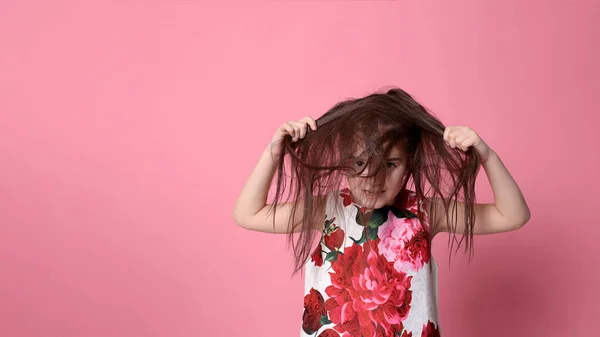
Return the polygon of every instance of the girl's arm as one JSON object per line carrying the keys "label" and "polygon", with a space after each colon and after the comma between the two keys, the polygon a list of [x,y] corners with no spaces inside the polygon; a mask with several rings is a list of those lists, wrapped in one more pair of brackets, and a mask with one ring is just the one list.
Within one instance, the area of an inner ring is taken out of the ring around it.
{"label": "girl's arm", "polygon": [[[491,234],[515,230],[522,227],[530,218],[530,212],[528,207],[519,187],[497,154],[472,130],[466,127],[449,127],[445,130],[444,138],[451,147],[466,151],[469,147],[473,147],[480,154],[481,160],[494,196],[494,204],[475,204],[475,221],[473,234]],[[435,214],[439,215],[435,221],[435,232],[446,232],[450,231],[444,212],[443,203],[434,201],[429,207],[435,208]],[[465,228],[464,209],[464,203],[458,202],[456,210],[457,214],[456,233],[463,233]]]}
{"label": "girl's arm", "polygon": [[[308,125],[316,131],[316,123],[312,118],[307,117],[298,121],[287,122],[279,128],[267,148],[265,149],[246,182],[235,204],[232,214],[234,221],[243,228],[256,231],[276,233],[287,233],[298,230],[297,225],[292,231],[289,224],[293,203],[286,203],[278,205],[275,220],[269,208],[273,205],[267,204],[268,193],[282,152],[282,145],[284,138],[291,134],[293,142],[305,137]],[[301,200],[297,206],[298,211],[303,209]],[[298,221],[302,220],[301,216],[295,216]]]}

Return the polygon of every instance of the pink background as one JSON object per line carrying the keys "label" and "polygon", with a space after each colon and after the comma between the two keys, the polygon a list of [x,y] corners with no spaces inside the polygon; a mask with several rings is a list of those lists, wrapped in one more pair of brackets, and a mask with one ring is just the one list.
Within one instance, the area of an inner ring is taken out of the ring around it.
{"label": "pink background", "polygon": [[[443,336],[600,336],[598,324],[599,233],[598,218],[599,161],[600,3],[596,1],[251,1],[2,1],[0,10],[0,337],[242,336],[298,336],[302,311],[302,278],[290,278],[292,261],[283,236],[246,231],[234,225],[230,213],[241,187],[276,128],[285,121],[311,115],[316,118],[341,98],[361,96],[386,85],[398,85],[413,94],[447,123],[470,125],[499,153],[523,189],[532,210],[532,220],[522,231],[476,238],[475,259],[469,267],[460,252],[449,269],[446,235],[435,239],[434,254],[440,266],[440,317]],[[485,179],[480,180],[479,201],[491,200]]]}

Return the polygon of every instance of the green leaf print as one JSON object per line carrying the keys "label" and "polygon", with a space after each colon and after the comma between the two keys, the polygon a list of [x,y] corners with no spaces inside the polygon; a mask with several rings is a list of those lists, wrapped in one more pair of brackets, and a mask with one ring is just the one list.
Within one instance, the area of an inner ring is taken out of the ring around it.
{"label": "green leaf print", "polygon": [[324,225],[324,231],[327,232],[328,232],[332,231],[333,227],[332,229],[331,226],[336,219],[337,218],[333,217],[330,219],[326,219]]}
{"label": "green leaf print", "polygon": [[396,218],[416,218],[417,216],[413,213],[407,210],[400,209],[396,207],[391,207],[391,210],[393,214],[394,214]]}
{"label": "green leaf print", "polygon": [[367,239],[365,231],[363,230],[361,237],[359,240],[357,240],[351,237],[349,238],[356,244],[360,244],[358,245],[365,243]]}
{"label": "green leaf print", "polygon": [[335,262],[337,260],[338,252],[336,251],[331,251],[326,254],[325,261],[330,261]]}
{"label": "green leaf print", "polygon": [[382,225],[386,220],[387,222],[387,209],[383,209],[379,210],[375,210],[372,215],[371,219],[369,221],[368,226],[372,228],[377,228]]}
{"label": "green leaf print", "polygon": [[378,237],[378,228],[388,220],[388,215],[390,211],[397,218],[417,218],[417,215],[410,211],[405,209],[401,209],[395,206],[387,206],[374,210],[367,224],[362,223],[360,215],[361,214],[360,209],[357,205],[354,205],[358,211],[356,215],[356,221],[359,225],[364,226],[364,230],[360,239],[358,240],[351,237],[355,244],[362,244],[368,240],[376,240]]}
{"label": "green leaf print", "polygon": [[367,235],[366,235],[369,240],[376,240],[378,237],[378,228],[374,228],[369,227],[365,228],[365,230]]}
{"label": "green leaf print", "polygon": [[389,207],[386,207],[373,211],[369,220],[367,224],[364,224],[361,218],[361,212],[359,207],[355,205],[357,209],[357,213],[355,219],[358,224],[362,226],[366,226],[376,228],[380,226],[387,221],[388,215]]}
{"label": "green leaf print", "polygon": [[321,316],[320,322],[322,325],[326,325],[332,323],[327,316],[326,314],[325,316]]}

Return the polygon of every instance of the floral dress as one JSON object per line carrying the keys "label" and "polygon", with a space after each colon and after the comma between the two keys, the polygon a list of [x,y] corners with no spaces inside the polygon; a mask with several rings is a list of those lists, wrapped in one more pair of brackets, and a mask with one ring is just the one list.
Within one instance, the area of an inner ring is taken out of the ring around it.
{"label": "floral dress", "polygon": [[430,232],[426,214],[421,209],[423,222],[417,217],[418,205],[423,209],[423,203],[415,197],[414,192],[406,191],[400,194],[395,204],[374,210],[370,220],[365,224],[361,224],[358,214],[365,211],[352,200],[349,190],[343,189],[328,196],[323,232],[320,243],[305,265],[305,291],[301,336],[330,337],[344,336],[363,337],[420,337],[439,336],[437,304],[437,264],[433,261],[430,248]]}

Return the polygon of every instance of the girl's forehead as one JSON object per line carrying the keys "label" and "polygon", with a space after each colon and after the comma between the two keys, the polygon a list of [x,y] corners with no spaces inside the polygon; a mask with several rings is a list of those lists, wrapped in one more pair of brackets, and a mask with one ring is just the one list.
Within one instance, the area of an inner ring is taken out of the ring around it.
{"label": "girl's forehead", "polygon": [[[398,144],[394,144],[390,150],[389,156],[393,157],[396,156],[400,156],[404,154],[405,152],[403,148]],[[358,157],[366,154],[365,148],[363,144],[357,143],[359,144],[355,144],[353,151],[354,156]]]}

